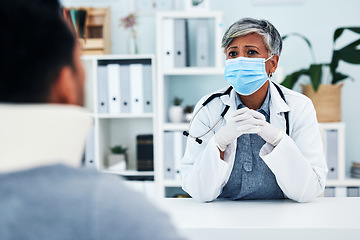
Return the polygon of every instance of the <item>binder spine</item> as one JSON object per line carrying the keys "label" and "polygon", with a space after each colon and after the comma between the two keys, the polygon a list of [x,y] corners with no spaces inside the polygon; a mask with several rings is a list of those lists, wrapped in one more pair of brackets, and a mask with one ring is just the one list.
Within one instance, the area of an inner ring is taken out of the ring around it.
{"label": "binder spine", "polygon": [[121,93],[120,96],[121,112],[124,113],[130,113],[131,111],[131,104],[130,85],[130,80],[129,65],[125,64],[121,64],[123,65],[120,65],[120,89]]}
{"label": "binder spine", "polygon": [[136,139],[137,143],[137,170],[140,171],[152,171],[154,170],[153,163],[153,136],[154,135],[151,134],[147,135],[138,135]]}
{"label": "binder spine", "polygon": [[106,66],[98,66],[97,70],[98,84],[98,112],[101,113],[107,113],[109,112],[108,105],[108,91],[107,70]]}
{"label": "binder spine", "polygon": [[130,69],[130,82],[131,102],[131,112],[134,114],[142,114],[144,111],[143,100],[144,102],[143,91],[143,64],[131,64],[129,65]]}
{"label": "binder spine", "polygon": [[152,94],[153,90],[152,83],[152,69],[150,64],[146,64],[144,65],[143,66],[143,91],[144,99],[143,104],[144,112],[147,113],[152,113],[153,111],[153,99]]}
{"label": "binder spine", "polygon": [[120,65],[118,64],[109,64],[107,65],[108,83],[108,87],[109,113],[113,114],[120,113]]}

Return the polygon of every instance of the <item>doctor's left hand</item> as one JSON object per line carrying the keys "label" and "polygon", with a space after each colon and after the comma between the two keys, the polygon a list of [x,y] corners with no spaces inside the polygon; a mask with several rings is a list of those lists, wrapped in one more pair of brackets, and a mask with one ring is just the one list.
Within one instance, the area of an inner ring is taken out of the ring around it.
{"label": "doctor's left hand", "polygon": [[264,117],[259,117],[255,115],[253,116],[258,119],[257,124],[261,131],[260,130],[257,134],[261,137],[268,143],[274,146],[277,146],[283,137],[284,133],[283,131],[276,127],[266,121]]}

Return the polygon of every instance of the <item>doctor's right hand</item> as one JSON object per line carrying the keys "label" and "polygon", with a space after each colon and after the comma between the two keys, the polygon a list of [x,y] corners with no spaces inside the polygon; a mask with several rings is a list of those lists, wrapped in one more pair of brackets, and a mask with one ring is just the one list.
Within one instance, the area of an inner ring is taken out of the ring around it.
{"label": "doctor's right hand", "polygon": [[261,131],[257,124],[258,120],[261,119],[265,120],[265,116],[262,114],[248,108],[242,108],[235,111],[232,116],[232,119],[225,125],[214,135],[214,139],[216,144],[220,151],[224,152],[227,146],[236,139],[243,134],[255,134]]}

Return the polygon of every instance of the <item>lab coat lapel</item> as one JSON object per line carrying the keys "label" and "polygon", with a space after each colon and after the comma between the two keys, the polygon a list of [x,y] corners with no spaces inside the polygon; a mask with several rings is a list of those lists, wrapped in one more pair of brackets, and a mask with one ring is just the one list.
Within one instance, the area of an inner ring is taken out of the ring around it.
{"label": "lab coat lapel", "polygon": [[224,118],[226,122],[229,122],[232,116],[232,113],[237,109],[236,105],[235,96],[236,93],[234,89],[232,89],[230,93],[230,95],[224,95],[220,97],[220,98],[224,105],[229,105],[230,107],[227,113],[225,114]]}
{"label": "lab coat lapel", "polygon": [[289,112],[290,108],[287,104],[281,97],[278,91],[274,85],[274,83],[270,83],[270,92],[271,96],[270,105],[270,123],[277,127],[285,132],[286,130],[286,120],[284,116],[284,112]]}

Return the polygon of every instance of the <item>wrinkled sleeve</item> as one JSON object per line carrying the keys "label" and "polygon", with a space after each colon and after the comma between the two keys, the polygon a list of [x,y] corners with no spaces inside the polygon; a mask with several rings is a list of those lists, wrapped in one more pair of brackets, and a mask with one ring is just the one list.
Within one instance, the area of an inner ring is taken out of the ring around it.
{"label": "wrinkled sleeve", "polygon": [[276,177],[278,183],[286,196],[298,202],[306,202],[316,197],[324,191],[327,172],[327,166],[324,154],[322,141],[314,107],[311,101],[309,100],[302,111],[299,111],[299,114],[295,116],[292,132],[290,133],[291,137],[286,134],[275,148],[271,145],[266,143],[262,148],[260,152],[260,157],[265,161]]}
{"label": "wrinkled sleeve", "polygon": [[[220,154],[214,140],[214,135],[215,131],[213,130],[201,138],[203,140],[202,144],[199,144],[193,140],[195,139],[188,137],[187,144],[181,167],[182,181],[182,186],[185,191],[195,199],[202,202],[211,201],[218,197],[230,174],[235,153],[235,147],[233,142],[226,150],[224,160],[220,159]],[[209,109],[222,110],[221,106],[216,106],[216,103],[211,102],[199,112],[199,113],[194,119],[191,126],[190,133],[195,136],[198,136],[208,131],[220,115],[221,112],[217,113],[210,113]],[[219,129],[224,123],[225,119],[222,119],[216,127],[215,129]],[[195,108],[195,112],[198,110],[204,99],[201,99]]]}

